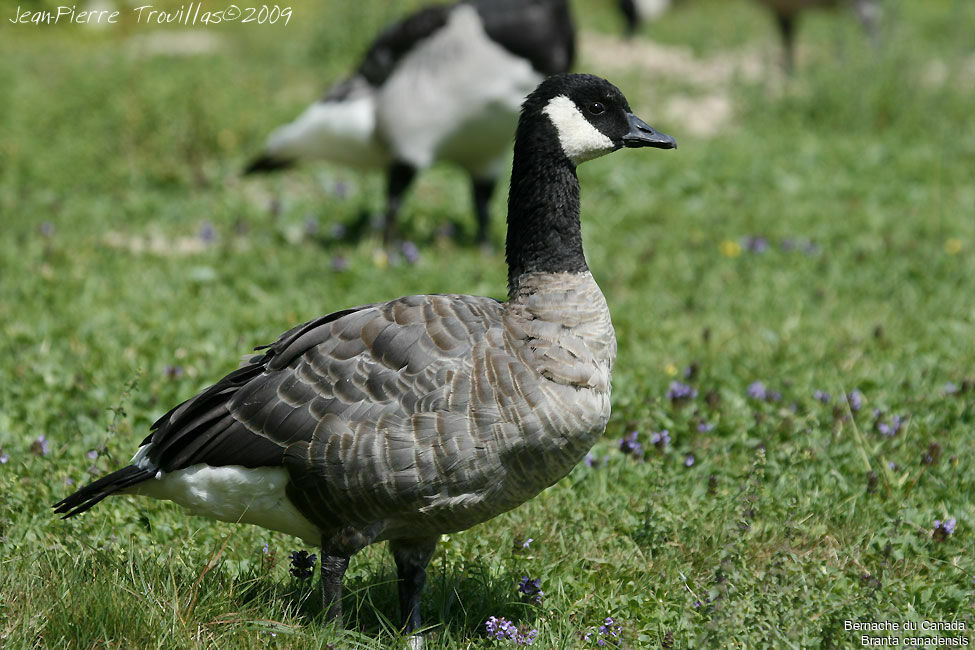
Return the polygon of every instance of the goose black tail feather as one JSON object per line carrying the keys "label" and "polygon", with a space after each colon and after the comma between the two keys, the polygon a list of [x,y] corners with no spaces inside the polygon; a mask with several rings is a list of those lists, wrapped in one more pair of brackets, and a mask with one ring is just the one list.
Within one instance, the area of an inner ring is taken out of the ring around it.
{"label": "goose black tail feather", "polygon": [[69,496],[52,506],[57,514],[63,514],[65,519],[86,511],[111,494],[146,480],[154,476],[155,472],[149,469],[145,469],[131,465],[108,475],[81,488]]}
{"label": "goose black tail feather", "polygon": [[275,171],[287,168],[295,165],[293,160],[275,158],[267,155],[262,155],[251,162],[244,170],[244,175]]}

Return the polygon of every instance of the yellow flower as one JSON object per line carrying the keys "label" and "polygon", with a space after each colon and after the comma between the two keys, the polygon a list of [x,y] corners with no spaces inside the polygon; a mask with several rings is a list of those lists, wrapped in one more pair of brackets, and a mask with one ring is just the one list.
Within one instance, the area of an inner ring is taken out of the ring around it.
{"label": "yellow flower", "polygon": [[669,376],[676,376],[678,372],[676,365],[672,363],[668,363],[664,368],[665,372]]}
{"label": "yellow flower", "polygon": [[389,259],[387,254],[384,249],[378,249],[373,253],[372,260],[376,267],[383,269],[387,267],[389,263]]}
{"label": "yellow flower", "polygon": [[719,247],[721,254],[730,258],[735,258],[741,255],[741,246],[736,242],[727,239],[722,241]]}
{"label": "yellow flower", "polygon": [[949,255],[955,255],[961,252],[963,246],[961,240],[957,238],[953,237],[947,239],[944,244],[944,248],[945,252]]}

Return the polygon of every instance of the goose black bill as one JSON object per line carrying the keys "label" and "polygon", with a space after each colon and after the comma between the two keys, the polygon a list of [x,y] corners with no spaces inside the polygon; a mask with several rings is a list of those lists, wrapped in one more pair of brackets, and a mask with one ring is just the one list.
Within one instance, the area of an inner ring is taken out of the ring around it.
{"label": "goose black bill", "polygon": [[659,132],[632,113],[627,113],[627,118],[630,129],[628,133],[624,135],[622,140],[624,146],[629,148],[648,147],[667,149],[673,149],[677,147],[676,141],[672,136],[665,134]]}

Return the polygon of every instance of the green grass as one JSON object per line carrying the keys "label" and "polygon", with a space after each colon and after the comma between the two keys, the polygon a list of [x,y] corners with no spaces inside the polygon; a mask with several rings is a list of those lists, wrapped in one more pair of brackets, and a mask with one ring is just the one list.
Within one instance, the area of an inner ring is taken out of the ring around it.
{"label": "green grass", "polygon": [[[788,82],[774,69],[777,44],[769,18],[744,0],[685,3],[643,34],[708,58],[749,51],[766,61],[762,76],[730,80],[719,88],[732,101],[733,118],[713,139],[695,138],[665,116],[668,96],[715,90],[637,68],[612,74],[643,118],[680,141],[677,152],[622,152],[582,167],[584,235],[590,264],[607,297],[619,338],[611,424],[594,451],[606,465],[577,468],[568,478],[511,513],[444,540],[432,563],[423,612],[430,648],[493,647],[481,631],[489,615],[503,616],[539,630],[539,648],[573,648],[608,615],[622,622],[626,648],[659,647],[672,635],[674,647],[850,647],[861,641],[844,620],[964,621],[970,640],[975,596],[973,549],[975,325],[975,129],[974,4],[965,1],[889,2],[884,41],[873,51],[846,13],[816,13],[801,25],[798,75]],[[356,60],[369,36],[393,14],[381,0],[354,4],[301,2],[288,28],[233,25],[194,31],[214,39],[215,50],[195,55],[138,55],[150,28],[130,23],[103,30],[2,25],[0,57],[0,444],[10,460],[0,467],[0,644],[5,648],[398,647],[392,563],[381,545],[357,555],[347,576],[346,633],[321,627],[315,586],[288,577],[287,554],[299,544],[284,536],[185,516],[172,504],[116,497],[69,523],[53,517],[48,507],[84,480],[125,464],[155,417],[235,367],[241,354],[305,319],[343,307],[421,291],[505,295],[504,256],[468,246],[474,228],[463,174],[443,166],[422,175],[404,208],[403,229],[422,249],[419,263],[385,265],[375,255],[378,239],[335,240],[330,228],[380,208],[382,179],[323,165],[264,180],[240,180],[238,172],[272,126],[291,117]],[[574,3],[582,28],[611,33],[619,27],[608,1]],[[666,399],[667,385],[693,363],[698,396],[681,407]],[[523,575],[542,579],[543,605],[524,604],[514,588]],[[620,454],[616,440],[635,429],[648,449],[643,463]],[[879,433],[873,409],[908,417],[892,438]],[[783,396],[774,402],[748,398],[746,388],[758,379]],[[940,541],[933,537],[934,519],[957,518],[956,533]],[[493,239],[503,242],[503,192],[494,203]],[[852,414],[841,396],[856,388],[865,396],[863,409]],[[673,443],[662,451],[649,444],[650,433],[667,428]],[[600,53],[581,52],[584,70],[603,74]],[[748,237],[766,237],[768,250],[751,252]],[[46,456],[30,452],[41,433],[50,445]],[[209,223],[217,239],[204,246],[197,234]],[[815,389],[833,394],[828,406],[813,399]],[[460,238],[437,234],[453,221]],[[318,233],[304,234],[307,219],[318,220]],[[965,390],[947,396],[948,381]],[[331,269],[340,254],[349,268]]]}

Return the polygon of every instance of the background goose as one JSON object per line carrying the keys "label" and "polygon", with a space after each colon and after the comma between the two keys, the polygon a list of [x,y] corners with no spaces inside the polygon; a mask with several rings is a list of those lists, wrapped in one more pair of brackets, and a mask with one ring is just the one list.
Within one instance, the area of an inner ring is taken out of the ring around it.
{"label": "background goose", "polygon": [[574,57],[574,30],[566,0],[467,0],[458,4],[428,7],[383,31],[371,46],[354,74],[336,85],[294,121],[275,130],[268,139],[263,154],[247,167],[246,173],[278,169],[303,160],[322,159],[364,168],[385,168],[387,173],[387,203],[384,218],[384,239],[391,240],[403,196],[418,171],[441,159],[462,166],[471,176],[479,242],[487,242],[490,199],[506,159],[522,100],[545,76],[569,70]]}
{"label": "background goose", "polygon": [[604,430],[610,413],[610,378],[617,347],[607,305],[586,264],[581,242],[577,164],[624,147],[675,148],[673,138],[655,131],[631,113],[625,97],[610,83],[595,76],[566,74],[547,79],[526,99],[517,131],[509,200],[507,249],[509,301],[463,295],[420,295],[338,311],[295,327],[222,380],[160,417],[128,466],[86,486],[54,506],[67,517],[83,512],[110,494],[121,491],[172,500],[194,513],[222,520],[257,524],[322,545],[322,594],[330,617],[341,616],[341,582],[351,556],[371,543],[389,539],[399,576],[401,610],[407,631],[419,627],[419,596],[428,562],[442,533],[465,529],[523,503],[568,473]]}
{"label": "background goose", "polygon": [[625,33],[627,37],[632,37],[643,21],[651,21],[656,19],[668,9],[671,4],[671,0],[618,0],[618,6],[623,15],[625,23]]}
{"label": "background goose", "polygon": [[[872,38],[876,38],[877,24],[880,17],[879,0],[755,0],[759,3],[771,9],[774,14],[783,44],[783,64],[787,72],[793,72],[795,60],[795,30],[798,19],[803,11],[816,7],[833,8],[851,5],[864,28]],[[625,20],[625,33],[628,37],[633,35],[643,21],[656,19],[671,6],[673,0],[618,0],[618,6]]]}
{"label": "background goose", "polygon": [[879,12],[879,0],[758,0],[758,2],[770,8],[774,13],[784,47],[783,61],[786,71],[790,72],[794,69],[795,59],[795,28],[799,15],[806,9],[817,7],[835,7],[843,5],[852,5],[858,18],[871,37],[875,37]]}

